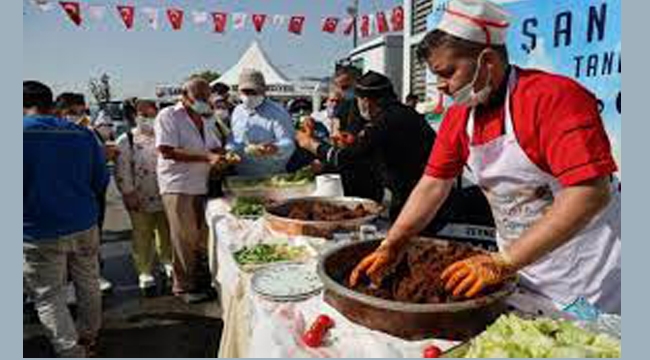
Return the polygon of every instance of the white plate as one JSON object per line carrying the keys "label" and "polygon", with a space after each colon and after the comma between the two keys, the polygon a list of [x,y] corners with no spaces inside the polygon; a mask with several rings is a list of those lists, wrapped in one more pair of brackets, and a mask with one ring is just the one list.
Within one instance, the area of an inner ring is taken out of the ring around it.
{"label": "white plate", "polygon": [[251,281],[252,289],[260,295],[266,298],[279,301],[296,301],[304,299],[319,292],[323,285],[318,276],[313,266],[299,263],[276,263],[261,268],[255,271]]}

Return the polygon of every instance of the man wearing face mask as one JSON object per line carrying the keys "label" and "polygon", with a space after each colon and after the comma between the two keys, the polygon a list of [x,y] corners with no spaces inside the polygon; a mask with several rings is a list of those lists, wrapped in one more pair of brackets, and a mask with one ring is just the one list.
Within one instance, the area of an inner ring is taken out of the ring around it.
{"label": "man wearing face mask", "polygon": [[202,78],[192,78],[183,85],[181,100],[174,106],[161,110],[154,123],[154,131],[159,154],[157,167],[158,184],[169,223],[173,250],[173,293],[189,303],[195,303],[210,299],[214,294],[212,289],[207,260],[207,229],[204,218],[206,194],[208,193],[208,178],[212,167],[224,166],[227,161],[212,120],[213,111],[208,102],[210,97],[210,85]]}
{"label": "man wearing face mask", "polygon": [[156,172],[157,160],[157,150],[155,145],[154,126],[154,121],[157,114],[157,108],[155,102],[148,100],[137,100],[135,107],[137,115],[135,119],[135,128],[121,135],[117,140],[117,144],[120,154],[116,162],[115,173],[116,184],[122,195],[123,200],[130,217],[133,228],[133,247],[132,254],[138,275],[140,289],[145,293],[155,286],[155,262],[156,258],[169,278],[172,273],[171,250],[168,224],[160,194]]}
{"label": "man wearing face mask", "polygon": [[73,123],[84,126],[88,126],[90,121],[87,113],[87,109],[84,96],[81,94],[66,92],[57,96],[55,103],[55,112],[59,117],[64,118]]}
{"label": "man wearing face mask", "polygon": [[391,218],[395,218],[404,204],[410,192],[415,186],[423,173],[428,156],[435,139],[435,132],[426,122],[423,116],[399,102],[395,94],[390,80],[384,75],[370,71],[362,76],[356,83],[355,93],[360,114],[367,122],[358,134],[354,143],[345,147],[338,147],[319,140],[304,130],[298,132],[296,138],[299,146],[315,154],[320,161],[329,166],[338,167],[356,163],[368,159],[376,159],[378,163],[372,164],[374,168],[383,167],[386,173],[386,184],[392,194],[390,209]]}
{"label": "man wearing face mask", "polygon": [[438,90],[453,97],[456,104],[448,110],[425,172],[387,237],[376,251],[361,261],[350,277],[352,285],[364,274],[376,279],[393,264],[399,251],[436,213],[452,187],[453,180],[467,164],[484,192],[492,209],[497,227],[499,253],[471,257],[451,265],[442,275],[447,290],[458,296],[473,297],[486,287],[499,284],[517,272],[523,285],[546,297],[562,310],[581,297],[606,312],[621,313],[621,241],[620,194],[613,175],[617,169],[598,109],[596,98],[576,82],[566,77],[509,65],[505,43],[508,20],[504,11],[492,2],[475,0],[451,0],[436,30],[425,37],[419,47],[418,56],[438,78]]}
{"label": "man wearing face mask", "polygon": [[234,109],[231,122],[232,130],[228,144],[228,149],[234,151],[242,158],[236,169],[239,175],[248,176],[255,176],[270,175],[285,172],[287,163],[295,148],[293,123],[290,114],[279,104],[266,97],[266,86],[263,74],[256,70],[244,69],[240,75],[238,89],[242,103]]}

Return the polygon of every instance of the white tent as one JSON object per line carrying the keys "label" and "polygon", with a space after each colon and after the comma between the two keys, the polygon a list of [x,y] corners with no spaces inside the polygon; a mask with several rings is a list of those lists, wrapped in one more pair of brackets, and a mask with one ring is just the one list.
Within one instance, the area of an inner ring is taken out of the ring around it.
{"label": "white tent", "polygon": [[291,93],[295,90],[291,81],[278,69],[270,62],[268,57],[257,41],[254,41],[235,65],[228,70],[219,78],[212,83],[220,82],[224,83],[236,89],[239,75],[243,69],[253,69],[263,72],[267,86],[267,91],[271,94],[281,95]]}

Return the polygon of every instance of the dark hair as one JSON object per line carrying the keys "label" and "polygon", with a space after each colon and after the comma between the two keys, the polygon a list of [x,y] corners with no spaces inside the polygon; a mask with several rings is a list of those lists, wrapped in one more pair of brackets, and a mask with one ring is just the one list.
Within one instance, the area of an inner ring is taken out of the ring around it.
{"label": "dark hair", "polygon": [[136,109],[140,106],[149,106],[153,107],[157,109],[157,105],[155,101],[154,100],[146,99],[137,99],[135,103],[135,109]]}
{"label": "dark hair", "polygon": [[211,86],[211,91],[219,95],[225,95],[230,91],[230,87],[226,84],[221,82],[218,82]]}
{"label": "dark hair", "polygon": [[50,110],[53,106],[53,94],[50,88],[44,84],[36,81],[23,81],[23,108],[31,108],[35,107],[39,110]]}
{"label": "dark hair", "polygon": [[486,48],[490,48],[496,51],[500,56],[503,62],[508,63],[508,53],[505,45],[488,45],[460,38],[437,29],[429,32],[417,46],[416,53],[417,60],[425,63],[433,50],[442,47],[447,47],[453,49],[460,57],[470,57],[475,58]]}
{"label": "dark hair", "polygon": [[414,100],[418,101],[419,99],[420,98],[416,95],[412,93],[409,93],[406,97],[406,99],[407,101]]}
{"label": "dark hair", "polygon": [[75,106],[85,106],[85,98],[83,94],[69,92],[65,92],[57,96],[55,103],[56,110],[59,111],[67,110]]}
{"label": "dark hair", "polygon": [[334,78],[345,75],[351,76],[355,80],[361,76],[361,71],[357,68],[351,65],[342,65],[338,67],[337,67]]}

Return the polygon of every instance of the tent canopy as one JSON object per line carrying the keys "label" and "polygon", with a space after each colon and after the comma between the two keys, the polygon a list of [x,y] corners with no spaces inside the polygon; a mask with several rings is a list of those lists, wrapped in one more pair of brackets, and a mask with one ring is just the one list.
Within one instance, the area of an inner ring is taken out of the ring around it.
{"label": "tent canopy", "polygon": [[228,70],[220,77],[212,83],[221,82],[235,88],[238,83],[238,77],[242,70],[249,68],[261,71],[264,76],[266,83],[269,88],[281,88],[287,86],[291,86],[292,82],[273,65],[269,60],[266,54],[257,41],[254,41],[235,65]]}

